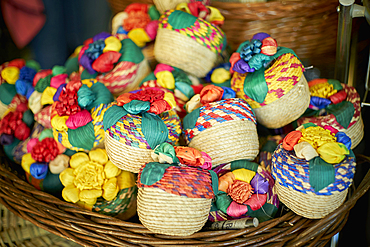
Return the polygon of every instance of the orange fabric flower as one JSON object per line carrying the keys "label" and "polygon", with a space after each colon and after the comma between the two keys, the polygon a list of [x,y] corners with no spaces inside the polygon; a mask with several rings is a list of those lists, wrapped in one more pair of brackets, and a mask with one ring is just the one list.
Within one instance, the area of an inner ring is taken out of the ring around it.
{"label": "orange fabric flower", "polygon": [[128,31],[129,31],[136,28],[141,28],[145,29],[145,28],[149,23],[151,20],[149,16],[146,12],[142,11],[132,11],[128,13],[128,18],[124,19],[123,25],[125,30]]}
{"label": "orange fabric flower", "polygon": [[196,149],[189,147],[179,147],[175,146],[174,148],[175,148],[176,155],[181,163],[185,165],[191,166],[195,166],[195,167],[203,165],[205,161],[203,157],[202,156],[201,152]]}
{"label": "orange fabric flower", "polygon": [[203,105],[209,103],[221,100],[222,98],[223,92],[224,90],[220,87],[213,85],[208,85],[204,87],[200,93],[201,102]]}
{"label": "orange fabric flower", "polygon": [[237,180],[235,180],[233,184],[232,183],[227,192],[230,197],[236,202],[240,204],[242,204],[246,202],[252,195],[253,194],[253,190],[252,186],[248,183],[243,181]]}
{"label": "orange fabric flower", "polygon": [[288,133],[283,140],[283,148],[286,150],[291,151],[293,150],[295,145],[297,144],[299,140],[302,136],[302,135],[301,131],[293,131],[289,133]]}
{"label": "orange fabric flower", "polygon": [[223,175],[219,178],[219,185],[218,187],[219,191],[223,191],[223,192],[227,193],[227,192],[229,188],[233,183],[235,179],[235,175],[231,172],[229,172]]}
{"label": "orange fabric flower", "polygon": [[133,99],[130,99],[130,95],[133,93],[125,93],[121,95],[117,98],[117,104],[118,106],[122,106],[130,102]]}

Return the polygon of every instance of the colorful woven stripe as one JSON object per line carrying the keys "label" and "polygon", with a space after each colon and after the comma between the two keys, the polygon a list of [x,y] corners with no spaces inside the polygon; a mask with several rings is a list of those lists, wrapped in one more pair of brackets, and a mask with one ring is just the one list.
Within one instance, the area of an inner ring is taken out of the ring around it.
{"label": "colorful woven stripe", "polygon": [[205,105],[200,108],[200,115],[197,120],[195,128],[185,130],[185,138],[189,143],[193,137],[199,134],[206,129],[216,125],[227,121],[240,120],[247,120],[251,121],[256,124],[256,119],[252,109],[244,100],[236,98],[228,99],[210,103]]}
{"label": "colorful woven stripe", "polygon": [[122,190],[118,193],[116,198],[114,200],[108,201],[104,200],[101,198],[96,202],[92,209],[92,210],[100,213],[105,215],[114,216],[118,214],[123,213],[131,207],[132,207],[135,202],[137,194],[137,188],[138,187],[135,186],[128,188]]}
{"label": "colorful woven stripe", "polygon": [[171,143],[173,145],[177,145],[182,131],[180,123],[180,119],[175,110],[171,110],[167,112],[161,114],[161,117],[168,128],[169,131],[168,140],[167,142]]}
{"label": "colorful woven stripe", "polygon": [[[303,117],[297,120],[298,126],[302,125],[309,122],[313,123],[321,127],[330,126],[334,128],[339,131],[341,131],[345,130],[345,128],[339,124],[336,120],[335,116],[333,114],[329,114],[325,116],[313,117]],[[360,97],[355,88],[342,83],[343,91],[344,89],[347,94],[346,102],[347,101],[348,101],[352,103],[355,109],[355,111],[350,123],[347,129],[354,125],[360,118],[361,112]]]}
{"label": "colorful woven stripe", "polygon": [[[126,145],[139,148],[146,149],[151,149],[142,131],[142,121],[141,116],[137,115],[128,114],[123,117],[115,124],[106,130],[106,134],[108,134],[113,138],[118,141]],[[181,133],[181,129],[180,120],[178,116],[174,110],[168,111],[159,115],[166,125],[169,131],[168,139],[167,142],[174,145],[178,143],[179,137]]]}
{"label": "colorful woven stripe", "polygon": [[93,108],[90,112],[93,120],[92,122],[94,127],[94,133],[95,137],[94,146],[96,146],[103,142],[105,135],[103,125],[103,117],[105,112],[108,108],[108,105],[106,104],[102,104],[98,106]]}
{"label": "colorful woven stripe", "polygon": [[52,128],[50,121],[51,105],[48,105],[48,106],[44,108],[39,112],[34,115],[34,117],[35,121],[41,124],[45,127],[48,128]]}
{"label": "colorful woven stripe", "polygon": [[109,134],[113,138],[118,141],[126,145],[138,148],[147,149],[151,149],[142,131],[142,123],[141,116],[134,115],[128,114],[123,117],[115,124],[111,127],[107,129],[106,134]]}
{"label": "colorful woven stripe", "polygon": [[266,69],[265,74],[265,78],[268,88],[268,92],[265,99],[263,103],[259,103],[253,100],[247,96],[244,92],[244,81],[248,74],[234,73],[231,83],[232,88],[236,93],[237,97],[244,99],[249,103],[252,108],[258,108],[264,106],[273,102],[284,96],[286,94],[297,84],[303,74],[304,68],[302,64],[297,57],[292,54],[288,53],[283,55],[276,59],[275,63],[270,68]]}
{"label": "colorful woven stripe", "polygon": [[[210,173],[207,171],[199,168],[191,167],[187,167],[170,166],[166,170],[161,180],[157,181],[152,185],[146,185],[141,183],[141,171],[138,177],[137,184],[139,188],[147,187],[154,188],[158,188],[163,190],[169,193],[181,196],[185,196],[191,198],[199,198],[212,199],[214,195],[212,187],[212,181]],[[141,169],[141,170],[145,167],[145,164]]]}
{"label": "colorful woven stripe", "polygon": [[124,61],[117,64],[113,70],[109,72],[104,74],[98,75],[96,79],[104,84],[113,94],[118,93],[124,91],[126,87],[135,81],[138,69],[141,65],[141,62],[140,64],[136,64],[132,62],[130,62]]}
{"label": "colorful woven stripe", "polygon": [[287,151],[283,149],[281,143],[273,154],[272,161],[272,174],[278,183],[283,186],[306,194],[325,195],[331,195],[337,192],[343,191],[351,185],[353,180],[356,164],[353,157],[348,156],[340,163],[334,165],[335,169],[335,182],[323,189],[317,192],[311,187],[309,180],[309,164],[306,160],[297,158],[294,153],[294,151]]}
{"label": "colorful woven stripe", "polygon": [[214,53],[221,54],[223,50],[223,46],[224,38],[225,34],[221,30],[221,29],[199,18],[195,22],[192,26],[185,28],[180,29],[176,29],[169,23],[168,18],[175,10],[167,10],[161,17],[159,20],[158,30],[164,28],[175,31],[183,35],[187,36],[191,38],[200,44],[206,47]]}

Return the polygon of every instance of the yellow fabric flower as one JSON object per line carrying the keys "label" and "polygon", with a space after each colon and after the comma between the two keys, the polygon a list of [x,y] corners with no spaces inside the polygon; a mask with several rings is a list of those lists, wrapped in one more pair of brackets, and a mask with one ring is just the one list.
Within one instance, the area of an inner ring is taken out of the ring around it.
{"label": "yellow fabric flower", "polygon": [[247,169],[242,168],[238,169],[231,172],[234,174],[236,180],[244,181],[245,182],[250,183],[254,176],[255,176],[256,172]]}
{"label": "yellow fabric flower", "polygon": [[157,82],[161,87],[166,88],[171,90],[175,89],[175,80],[173,74],[169,71],[161,71],[156,73]]}
{"label": "yellow fabric flower", "polygon": [[336,142],[331,142],[333,143],[327,143],[318,148],[317,151],[322,159],[328,163],[333,164],[340,163],[345,157],[345,156],[349,154],[349,151],[344,144]]}
{"label": "yellow fabric flower", "polygon": [[334,134],[333,134],[328,130],[322,128],[322,127],[316,126],[318,127],[310,127],[305,129],[301,129],[302,135],[302,136],[298,142],[299,143],[304,141],[309,143],[314,147],[312,148],[316,149],[326,143],[332,142],[336,142],[336,138]]}
{"label": "yellow fabric flower", "polygon": [[230,79],[231,77],[231,73],[227,70],[223,68],[218,68],[214,70],[211,76],[211,81],[214,83],[218,83],[216,84],[222,83]]}
{"label": "yellow fabric flower", "polygon": [[70,167],[60,173],[60,180],[65,187],[62,193],[63,198],[67,201],[83,205],[84,208],[91,208],[96,202],[99,197],[103,197],[104,199],[109,201],[115,199],[120,190],[131,187],[135,185],[135,177],[132,173],[120,170],[109,160],[106,151],[103,149],[96,149],[91,151],[87,154],[82,152],[77,153],[73,155],[70,160]]}
{"label": "yellow fabric flower", "polygon": [[21,165],[25,172],[26,172],[30,174],[30,167],[33,163],[37,162],[32,158],[31,153],[26,153],[26,154],[22,156],[22,158]]}
{"label": "yellow fabric flower", "polygon": [[52,87],[47,87],[43,92],[41,96],[41,105],[46,105],[55,103],[54,102],[53,97],[57,91],[57,89]]}
{"label": "yellow fabric flower", "polygon": [[18,80],[20,72],[19,68],[18,68],[14,66],[10,66],[5,68],[1,71],[1,75],[4,80],[8,83],[11,84],[16,84],[14,83]]}
{"label": "yellow fabric flower", "polygon": [[311,95],[311,96],[315,96],[323,98],[328,98],[338,92],[336,91],[338,90],[334,90],[333,85],[327,82],[325,83],[319,83],[309,88]]}

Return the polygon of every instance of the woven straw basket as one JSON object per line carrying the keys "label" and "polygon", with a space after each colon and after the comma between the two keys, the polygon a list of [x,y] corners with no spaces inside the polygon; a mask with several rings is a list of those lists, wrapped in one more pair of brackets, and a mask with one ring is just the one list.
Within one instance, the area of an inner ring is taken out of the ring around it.
{"label": "woven straw basket", "polygon": [[[259,146],[255,118],[252,110],[248,104],[243,100],[234,98],[219,101],[207,104],[188,114],[184,119],[184,125],[185,137],[189,147],[192,147],[207,153],[212,159],[212,165],[215,166],[233,161],[242,159],[253,160],[257,155]],[[185,122],[194,116],[195,122],[192,127]],[[194,115],[198,113],[200,115]]]}
{"label": "woven straw basket", "polygon": [[[362,197],[370,187],[370,172],[368,172],[356,190],[349,194],[348,200],[332,213],[320,220],[311,220],[290,212],[284,215],[262,223],[255,227],[238,230],[204,231],[193,234],[189,236],[174,237],[157,234],[147,229],[141,224],[135,223],[92,212],[61,200],[44,192],[39,191],[15,175],[11,169],[14,165],[5,156],[0,149],[1,154],[0,177],[0,203],[17,216],[32,223],[33,225],[84,246],[134,246],[141,245],[145,246],[164,245],[180,246],[211,245],[225,246],[234,244],[243,245],[277,246],[290,245],[300,246],[307,245],[325,246],[336,233],[340,231],[346,223],[350,209],[354,206],[358,199]],[[370,162],[369,158],[357,155],[357,163]]]}
{"label": "woven straw basket", "polygon": [[[123,170],[129,171],[137,174],[143,164],[154,161],[151,156],[152,149],[148,148],[148,144],[141,130],[141,117],[129,114],[120,119],[114,126],[106,130],[105,135],[105,146],[109,159],[118,167]],[[169,131],[169,138],[173,144],[178,143],[178,138],[181,132],[180,123],[180,119],[173,109],[160,115],[166,125]],[[128,123],[129,126],[133,126],[130,131],[122,127],[124,122]],[[140,129],[136,127],[140,125]]]}
{"label": "woven straw basket", "polygon": [[336,120],[335,116],[333,114],[329,114],[325,116],[311,117],[302,117],[297,120],[298,126],[302,125],[306,123],[310,122],[322,127],[330,126],[341,132],[343,132],[348,135],[351,139],[352,143],[351,149],[354,149],[361,141],[364,135],[364,127],[363,120],[361,114],[361,106],[360,97],[355,88],[342,83],[341,85],[347,94],[346,100],[352,103],[355,109],[355,111],[351,121],[347,129],[342,127]]}
{"label": "woven straw basket", "polygon": [[258,122],[268,128],[272,128],[273,129],[282,127],[292,122],[300,117],[305,111],[309,105],[310,95],[308,85],[303,73],[303,66],[298,59],[290,53],[285,53],[274,60],[271,66],[265,69],[264,74],[268,90],[265,99],[260,103],[247,96],[244,90],[245,85],[245,80],[248,74],[242,74],[235,72],[231,81],[231,86],[236,92],[237,96],[246,100],[251,106],[255,112],[256,116]]}
{"label": "woven straw basket", "polygon": [[181,69],[188,73],[198,77],[205,77],[215,64],[218,56],[224,49],[225,36],[221,29],[200,18],[196,18],[195,22],[189,26],[179,28],[171,25],[169,17],[171,15],[175,15],[178,13],[183,13],[175,18],[180,18],[185,20],[183,21],[189,23],[188,19],[195,18],[195,17],[185,12],[169,10],[164,13],[159,20],[159,25],[157,35],[155,42],[154,51],[155,57],[158,62],[170,65]]}
{"label": "woven straw basket", "polygon": [[158,169],[164,164],[156,163],[150,163],[143,166],[139,174],[137,182],[139,188],[138,197],[138,215],[142,224],[154,233],[176,236],[188,236],[198,231],[203,227],[207,220],[214,194],[211,175],[209,171],[194,167],[173,166],[169,165],[163,172],[162,178],[154,182],[147,182],[148,178],[159,175]]}
{"label": "woven straw basket", "polygon": [[[317,0],[309,1],[293,0],[274,0],[270,1],[257,3],[245,3],[218,1],[211,1],[210,5],[220,10],[222,15],[226,18],[222,27],[227,37],[228,43],[234,51],[242,42],[250,39],[255,33],[262,32],[268,33],[277,40],[278,44],[293,49],[301,59],[309,59],[311,63],[318,65],[325,65],[329,61],[334,63],[335,58],[338,16],[336,9],[338,5],[338,0],[332,0],[325,1]],[[114,13],[123,11],[128,4],[136,2],[132,0],[118,1],[120,0],[108,0]],[[143,3],[153,3],[152,0],[142,0]]]}
{"label": "woven straw basket", "polygon": [[344,201],[347,195],[348,189],[352,182],[356,164],[353,157],[347,157],[340,163],[334,165],[335,169],[335,182],[317,192],[310,186],[309,177],[309,162],[303,159],[300,159],[295,156],[294,151],[286,151],[280,144],[273,154],[272,161],[272,174],[276,180],[275,186],[280,201],[297,214],[310,219],[318,219],[324,217],[339,207]]}

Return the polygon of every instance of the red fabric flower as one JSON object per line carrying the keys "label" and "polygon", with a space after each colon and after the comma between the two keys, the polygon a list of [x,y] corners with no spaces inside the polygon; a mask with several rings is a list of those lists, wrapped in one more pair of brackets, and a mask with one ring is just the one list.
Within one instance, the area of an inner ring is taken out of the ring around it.
{"label": "red fabric flower", "polygon": [[129,31],[136,28],[141,28],[145,29],[145,28],[149,23],[151,20],[149,16],[146,12],[139,10],[141,11],[131,11],[128,13],[128,17],[123,21],[124,30]]}
{"label": "red fabric flower", "polygon": [[252,196],[253,190],[252,186],[248,183],[243,181],[238,180],[234,180],[233,184],[229,187],[227,192],[230,197],[236,202],[240,204],[242,204],[244,203]]}
{"label": "red fabric flower", "polygon": [[15,112],[11,112],[6,115],[0,122],[0,134],[4,134],[13,135],[18,139],[22,141],[26,139],[29,136],[30,132],[30,128],[24,123],[22,119],[23,115],[21,111],[17,111]]}
{"label": "red fabric flower", "polygon": [[79,88],[77,83],[74,83],[68,87],[64,88],[61,93],[59,97],[59,101],[55,102],[55,109],[57,112],[59,116],[72,115],[82,110],[78,104],[77,98],[77,92]]}
{"label": "red fabric flower", "polygon": [[156,101],[161,100],[164,98],[164,91],[160,90],[152,89],[146,89],[139,91],[130,95],[130,99],[133,100],[150,101],[148,102],[152,103]]}
{"label": "red fabric flower", "polygon": [[46,138],[39,142],[32,148],[31,155],[33,159],[39,162],[49,162],[55,159],[56,157],[59,153],[57,142],[52,138]]}
{"label": "red fabric flower", "polygon": [[300,131],[293,131],[289,133],[288,133],[283,140],[283,148],[288,151],[292,151],[293,150],[295,145],[297,144],[299,140],[302,136],[302,132]]}
{"label": "red fabric flower", "polygon": [[201,152],[194,148],[188,147],[175,146],[174,148],[175,148],[176,155],[180,162],[181,163],[185,165],[198,167],[203,165],[205,161],[203,157],[202,156]]}

